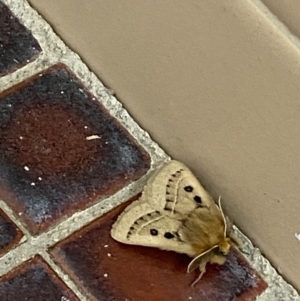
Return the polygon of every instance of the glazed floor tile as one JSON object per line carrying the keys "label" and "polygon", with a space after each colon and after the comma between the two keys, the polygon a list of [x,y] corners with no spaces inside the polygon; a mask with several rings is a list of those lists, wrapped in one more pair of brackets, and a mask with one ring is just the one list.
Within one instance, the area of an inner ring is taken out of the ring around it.
{"label": "glazed floor tile", "polygon": [[11,12],[7,6],[0,1],[0,69],[0,76],[11,72],[35,59],[35,58],[41,50],[41,49],[37,41],[32,35],[29,30],[24,27],[19,21]]}
{"label": "glazed floor tile", "polygon": [[9,218],[0,208],[0,256],[8,251],[15,245],[19,242],[23,234],[22,233],[18,228]]}
{"label": "glazed floor tile", "polygon": [[55,274],[51,268],[47,265],[40,256],[36,256],[31,260],[26,262],[5,276],[0,278],[0,300],[11,301],[21,300],[50,301],[80,301],[65,285]]}
{"label": "glazed floor tile", "polygon": [[150,157],[143,148],[136,143],[129,134],[108,112],[63,65],[57,65],[0,95],[0,167],[0,196],[9,204],[31,232],[35,234],[39,233],[55,223],[63,217],[86,207],[98,197],[107,197],[146,173],[150,166]]}

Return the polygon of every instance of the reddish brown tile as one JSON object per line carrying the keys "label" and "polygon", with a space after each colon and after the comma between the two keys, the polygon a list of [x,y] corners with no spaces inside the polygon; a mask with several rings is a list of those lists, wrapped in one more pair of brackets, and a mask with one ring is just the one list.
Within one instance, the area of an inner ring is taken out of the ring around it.
{"label": "reddish brown tile", "polygon": [[0,300],[11,301],[23,300],[46,301],[61,301],[65,300],[72,301],[80,301],[75,295],[61,280],[40,256],[37,256],[23,264],[9,273],[0,278]]}
{"label": "reddish brown tile", "polygon": [[[84,87],[75,76],[62,65],[58,65],[3,93],[0,98],[0,195],[13,209],[16,213],[21,212],[21,219],[34,234],[44,230],[64,216],[86,207],[98,196],[102,197],[111,195],[121,188],[145,174],[150,166],[150,157],[145,151],[114,118],[110,116],[107,110],[86,91]],[[98,134],[97,139],[89,140],[85,138]]]}
{"label": "reddish brown tile", "polygon": [[0,255],[4,254],[20,241],[21,238],[23,234],[22,233],[19,229],[0,208]]}
{"label": "reddish brown tile", "polygon": [[21,67],[31,61],[33,61],[41,50],[40,46],[36,40],[32,35],[29,30],[25,28],[11,12],[6,5],[4,5],[0,0],[0,69],[0,76],[11,72]]}
{"label": "reddish brown tile", "polygon": [[110,236],[110,229],[118,214],[125,208],[126,204],[115,209],[65,240],[57,244],[51,252],[54,258],[73,279],[86,295],[92,300],[120,300],[140,301],[147,300],[166,301],[170,300],[219,301],[249,301],[266,289],[267,285],[257,273],[252,269],[239,252],[235,250],[231,251],[224,266],[210,265],[207,272],[200,281],[193,287],[189,286],[198,275],[198,271],[187,275],[186,270],[190,258],[184,255],[152,248],[126,245],[114,241]]}

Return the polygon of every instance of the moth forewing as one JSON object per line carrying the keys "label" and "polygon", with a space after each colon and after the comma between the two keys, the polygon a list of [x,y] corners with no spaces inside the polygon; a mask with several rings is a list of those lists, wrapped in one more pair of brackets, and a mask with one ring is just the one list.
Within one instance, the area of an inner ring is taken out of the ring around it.
{"label": "moth forewing", "polygon": [[130,232],[130,228],[133,223],[143,215],[147,214],[152,211],[152,208],[145,202],[139,201],[135,201],[126,208],[117,219],[113,226],[111,230],[111,236],[116,240],[123,243],[132,244],[128,238],[128,233]]}

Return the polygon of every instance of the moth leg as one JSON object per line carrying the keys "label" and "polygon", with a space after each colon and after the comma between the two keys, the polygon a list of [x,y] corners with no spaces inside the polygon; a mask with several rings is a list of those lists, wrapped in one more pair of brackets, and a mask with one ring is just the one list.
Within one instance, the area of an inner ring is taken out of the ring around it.
{"label": "moth leg", "polygon": [[[202,277],[206,271],[206,266],[209,261],[210,263],[210,261],[214,255],[214,250],[212,249],[205,254],[200,257],[199,257],[193,262],[192,263],[192,268],[195,269],[196,265],[195,267],[196,262],[198,265],[199,271],[200,269],[200,274],[197,278],[192,284],[191,286],[194,286]],[[189,270],[188,269],[189,273],[191,270],[191,266]]]}
{"label": "moth leg", "polygon": [[214,249],[215,249],[219,246],[217,245],[214,246],[202,253],[201,253],[194,258],[193,259],[188,266],[187,271],[189,273],[199,266],[200,266],[202,261],[207,263],[208,262],[210,261],[211,257],[215,254]]}
{"label": "moth leg", "polygon": [[202,261],[199,266],[200,274],[197,278],[191,285],[193,287],[202,277],[206,271],[206,267],[207,261]]}

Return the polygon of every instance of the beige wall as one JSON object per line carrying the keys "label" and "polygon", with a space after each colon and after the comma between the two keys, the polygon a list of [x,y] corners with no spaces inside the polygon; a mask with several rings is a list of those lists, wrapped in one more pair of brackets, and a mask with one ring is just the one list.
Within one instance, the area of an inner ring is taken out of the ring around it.
{"label": "beige wall", "polygon": [[291,33],[299,38],[300,38],[300,1],[296,0],[262,0],[263,4],[270,10],[270,12],[274,14],[278,19],[280,21],[286,26]]}
{"label": "beige wall", "polygon": [[286,278],[300,290],[299,258],[300,242],[294,237],[296,231],[300,232],[300,187],[299,183],[300,151],[300,51],[251,0],[227,0],[145,1],[135,0],[85,1],[63,0],[30,0],[31,4],[43,15],[67,44],[77,52],[106,85],[114,90],[118,98],[142,127],[171,155],[189,165],[214,195],[223,195],[225,212],[261,249]]}

